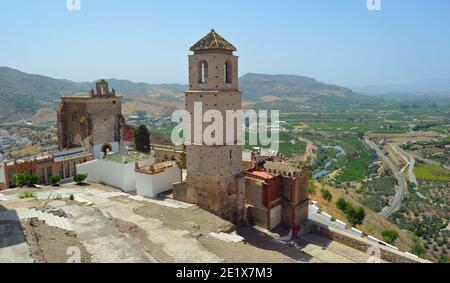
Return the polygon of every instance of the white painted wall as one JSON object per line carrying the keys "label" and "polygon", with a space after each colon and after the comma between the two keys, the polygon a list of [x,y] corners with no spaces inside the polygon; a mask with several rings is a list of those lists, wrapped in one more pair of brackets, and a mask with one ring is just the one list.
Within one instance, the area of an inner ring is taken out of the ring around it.
{"label": "white painted wall", "polygon": [[347,224],[344,222],[338,219],[335,221],[336,225],[340,227],[340,229],[345,230],[346,230],[346,228]]}
{"label": "white painted wall", "polygon": [[359,230],[353,227],[352,229],[351,227],[351,233],[357,236],[362,238],[364,236],[362,231]]}
{"label": "white painted wall", "polygon": [[318,213],[320,209],[319,208],[319,207],[314,204],[313,204],[311,205],[310,206],[311,210],[315,213]]}
{"label": "white painted wall", "polygon": [[77,165],[77,173],[87,173],[88,177],[87,181],[97,183],[103,183],[120,189],[126,192],[131,192],[136,191],[135,168],[135,163],[123,164],[119,163],[110,161],[101,160],[97,159],[83,164]]}
{"label": "white painted wall", "polygon": [[324,212],[320,213],[329,221],[333,220],[332,219],[332,216]]}
{"label": "white painted wall", "polygon": [[152,175],[136,172],[135,174],[137,194],[149,198],[154,198],[159,194],[166,191],[172,189],[172,184],[180,182],[181,178],[181,170],[176,166],[171,168],[167,168],[165,171],[158,174]]}
{"label": "white painted wall", "polygon": [[386,246],[390,248],[398,251],[399,249],[396,247],[387,243],[386,242]]}
{"label": "white painted wall", "polygon": [[418,258],[420,258],[416,255],[408,252],[405,252],[406,255],[417,259]]}
{"label": "white painted wall", "polygon": [[368,236],[368,240],[375,243],[379,243],[380,241],[380,240],[370,235]]}
{"label": "white painted wall", "polygon": [[1,166],[0,169],[0,183],[6,183],[5,178],[5,167]]}

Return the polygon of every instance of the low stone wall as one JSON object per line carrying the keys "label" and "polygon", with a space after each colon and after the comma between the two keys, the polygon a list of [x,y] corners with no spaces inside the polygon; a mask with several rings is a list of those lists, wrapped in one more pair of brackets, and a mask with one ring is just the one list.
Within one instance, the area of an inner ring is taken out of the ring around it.
{"label": "low stone wall", "polygon": [[428,261],[417,258],[410,256],[398,251],[390,249],[381,245],[370,241],[366,239],[357,237],[349,233],[339,231],[333,227],[329,227],[313,221],[310,221],[310,231],[317,234],[330,240],[335,241],[358,250],[364,252],[368,252],[369,249],[373,247],[379,248],[380,252],[381,259],[388,262],[395,263],[428,263]]}

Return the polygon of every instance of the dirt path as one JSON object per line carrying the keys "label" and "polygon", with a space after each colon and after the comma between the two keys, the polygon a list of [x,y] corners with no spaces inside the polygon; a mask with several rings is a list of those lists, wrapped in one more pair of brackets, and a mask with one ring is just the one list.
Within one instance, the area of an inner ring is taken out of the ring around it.
{"label": "dirt path", "polygon": [[[317,154],[318,149],[314,144],[313,142],[307,139],[303,138],[299,138],[299,140],[307,144],[305,152],[300,161],[306,163],[310,164],[314,164],[316,162],[317,156],[316,152]],[[308,162],[308,158],[310,158],[309,160]]]}
{"label": "dirt path", "polygon": [[65,263],[72,255],[70,248],[76,247],[80,252],[80,263],[91,263],[91,257],[82,243],[74,233],[46,225],[45,222],[35,219],[23,220],[22,225],[26,232],[26,237],[28,245],[30,248],[30,252],[32,257],[36,263]]}

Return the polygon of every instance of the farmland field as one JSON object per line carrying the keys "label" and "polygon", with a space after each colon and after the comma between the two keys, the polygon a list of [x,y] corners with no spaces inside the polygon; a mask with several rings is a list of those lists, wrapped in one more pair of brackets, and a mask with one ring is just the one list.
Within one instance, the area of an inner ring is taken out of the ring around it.
{"label": "farmland field", "polygon": [[414,171],[416,176],[419,180],[434,181],[450,182],[450,170],[447,170],[438,165],[434,164],[428,164],[418,167],[416,167]]}

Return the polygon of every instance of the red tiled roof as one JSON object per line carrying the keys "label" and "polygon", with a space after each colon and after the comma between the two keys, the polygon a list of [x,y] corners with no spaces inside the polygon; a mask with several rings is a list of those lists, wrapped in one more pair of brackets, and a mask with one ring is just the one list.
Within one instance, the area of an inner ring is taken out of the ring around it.
{"label": "red tiled roof", "polygon": [[265,172],[259,171],[255,171],[253,172],[252,173],[252,174],[265,179],[269,180],[275,178],[270,174]]}
{"label": "red tiled roof", "polygon": [[213,30],[193,46],[189,49],[192,51],[218,50],[222,50],[231,51],[231,52],[236,51],[236,47],[235,47],[230,43],[222,37],[213,29]]}

